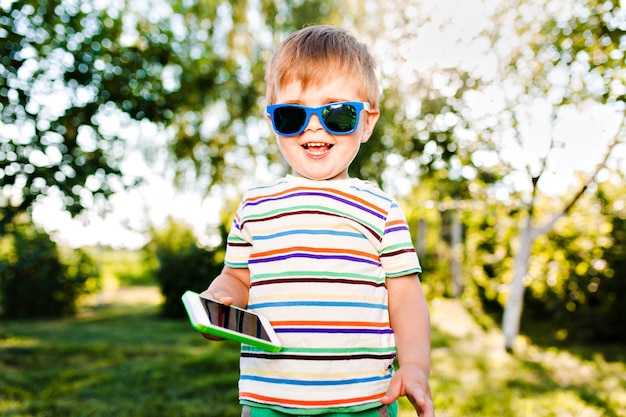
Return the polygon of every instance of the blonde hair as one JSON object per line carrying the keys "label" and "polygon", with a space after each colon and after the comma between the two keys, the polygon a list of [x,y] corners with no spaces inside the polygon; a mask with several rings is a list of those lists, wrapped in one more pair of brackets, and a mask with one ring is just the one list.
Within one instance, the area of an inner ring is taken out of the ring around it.
{"label": "blonde hair", "polygon": [[363,82],[360,93],[365,101],[369,102],[372,108],[378,108],[380,91],[380,76],[374,59],[368,51],[366,45],[346,30],[338,27],[320,25],[307,27],[293,33],[284,41],[280,45],[268,63],[265,77],[267,89],[266,98],[268,105],[275,104],[278,90],[284,85],[292,80],[300,80],[303,88],[318,84],[334,76],[360,77]]}

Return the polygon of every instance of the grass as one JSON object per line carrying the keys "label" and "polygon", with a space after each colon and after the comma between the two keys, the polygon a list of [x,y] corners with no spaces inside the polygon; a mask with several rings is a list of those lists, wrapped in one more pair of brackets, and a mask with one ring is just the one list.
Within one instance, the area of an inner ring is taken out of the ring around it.
{"label": "grass", "polygon": [[[0,321],[0,415],[9,417],[94,416],[140,417],[145,416],[239,416],[240,411],[237,401],[238,346],[227,342],[207,342],[193,331],[186,320],[165,320],[158,318],[157,301],[153,298],[141,303],[126,293],[126,297],[100,298],[98,304],[84,306],[78,318],[66,320],[16,321]],[[605,355],[602,347],[568,350],[538,347],[521,340],[516,357],[503,352],[500,334],[495,330],[484,330],[475,325],[459,305],[451,301],[437,300],[433,304],[433,375],[431,381],[438,417],[497,416],[614,417],[626,415],[626,368],[623,349],[608,347],[609,355]],[[405,399],[401,403],[401,416],[415,416]]]}
{"label": "grass", "polygon": [[4,321],[0,336],[0,415],[5,416],[170,416],[239,416],[237,401],[237,378],[238,352],[236,347],[225,343],[208,343],[192,330],[186,321],[159,319],[156,306],[147,304],[132,305],[126,304],[119,306],[92,307],[77,319],[54,321]]}

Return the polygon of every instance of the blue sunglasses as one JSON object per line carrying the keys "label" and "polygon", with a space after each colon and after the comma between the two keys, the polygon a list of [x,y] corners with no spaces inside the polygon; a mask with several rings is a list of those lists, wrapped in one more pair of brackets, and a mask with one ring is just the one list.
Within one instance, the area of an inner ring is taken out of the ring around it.
{"label": "blue sunglasses", "polygon": [[267,106],[267,113],[270,117],[274,129],[277,134],[281,136],[296,136],[302,133],[308,125],[312,114],[316,114],[322,125],[329,133],[339,135],[346,135],[354,132],[358,126],[361,110],[370,111],[370,104],[365,102],[337,102],[318,107],[309,107],[292,104],[278,104]]}

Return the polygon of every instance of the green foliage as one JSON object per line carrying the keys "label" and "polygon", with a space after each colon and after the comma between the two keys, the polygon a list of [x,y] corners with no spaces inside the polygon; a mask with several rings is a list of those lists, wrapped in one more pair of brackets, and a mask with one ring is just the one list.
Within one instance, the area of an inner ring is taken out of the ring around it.
{"label": "green foliage", "polygon": [[140,285],[154,285],[155,283],[153,259],[150,252],[145,248],[134,250],[125,249],[99,248],[91,248],[89,250],[93,257],[97,259],[100,267],[100,274],[103,282],[113,282],[117,283],[121,286]]}
{"label": "green foliage", "polygon": [[623,324],[616,317],[626,317],[626,282],[622,277],[626,276],[626,217],[624,187],[603,183],[596,199],[582,202],[581,207],[572,214],[571,218],[562,221],[559,228],[539,245],[536,258],[538,265],[535,274],[538,278],[531,283],[530,292],[526,297],[527,331],[534,333],[544,331],[558,341],[573,342],[626,342]]}
{"label": "green foliage", "polygon": [[197,241],[192,229],[188,225],[178,224],[171,219],[169,223],[163,230],[155,232],[153,241],[150,245],[156,257],[158,266],[154,274],[159,284],[164,300],[162,307],[162,314],[167,317],[185,317],[186,314],[180,298],[186,290],[200,292],[204,290],[221,271],[223,264],[223,247],[210,251],[198,246]]}
{"label": "green foliage", "polygon": [[[499,303],[498,287],[502,284],[503,273],[508,271],[506,257],[511,256],[507,245],[512,236],[510,226],[516,217],[507,207],[501,204],[484,200],[482,196],[476,195],[466,179],[448,177],[448,168],[444,168],[421,180],[419,186],[415,187],[411,195],[403,199],[403,207],[417,246],[423,245],[419,254],[423,272],[420,276],[428,292],[433,296],[447,296],[452,294],[451,284],[453,249],[451,245],[452,219],[458,211],[462,227],[462,248],[459,259],[465,276],[464,283],[468,297],[480,297],[476,300],[484,306],[490,303],[498,304],[497,310],[501,310]],[[419,236],[423,235],[423,242],[417,242]],[[482,180],[474,179],[474,184]]]}
{"label": "green foliage", "polygon": [[[528,289],[525,295],[521,332],[543,343],[577,343],[624,342],[623,326],[615,317],[624,317],[626,302],[626,282],[619,277],[626,276],[624,260],[626,251],[624,187],[608,182],[601,184],[597,197],[592,195],[583,198],[569,216],[560,219],[554,231],[537,239],[532,251],[526,282]],[[473,310],[476,316],[487,323],[492,320],[500,321],[513,268],[513,252],[518,244],[516,236],[521,222],[520,213],[500,204],[469,204],[463,211],[465,234],[463,259],[466,288],[463,298],[465,305]],[[561,202],[551,199],[540,199],[534,209],[540,212],[549,211]],[[449,266],[435,264],[429,274],[442,275],[444,280]],[[443,249],[435,247],[431,253],[441,254]]]}
{"label": "green foliage", "polygon": [[55,243],[51,241],[48,235],[30,226],[23,226],[10,236],[9,250],[0,257],[0,291],[3,315],[10,318],[53,317],[69,316],[75,314],[78,298],[89,290],[89,285],[97,278],[97,270],[92,260],[82,251],[73,251],[63,260]]}
{"label": "green foliage", "polygon": [[[523,333],[542,343],[611,342],[624,342],[623,325],[614,318],[626,315],[626,282],[619,277],[626,276],[624,260],[626,251],[625,190],[618,180],[600,184],[597,196],[591,194],[582,199],[569,216],[562,218],[552,233],[539,238],[533,248],[526,282],[529,288],[526,294],[522,329]],[[463,227],[462,273],[465,289],[462,298],[465,305],[485,327],[501,320],[513,269],[513,256],[518,244],[517,235],[525,213],[493,200],[467,200],[455,201],[446,196],[446,182],[440,188],[425,180],[404,202],[410,228],[417,236],[420,226],[425,234],[423,253],[419,255],[424,271],[420,274],[425,290],[431,297],[450,295],[452,251],[448,237],[451,213],[460,210]],[[535,207],[537,213],[551,212],[562,203],[558,198],[542,198],[537,200]]]}
{"label": "green foliage", "polygon": [[[624,90],[624,81],[621,75],[624,65],[623,37],[626,33],[624,23],[623,6],[618,2],[595,0],[577,0],[571,4],[571,13],[555,14],[555,18],[546,20],[539,34],[535,34],[533,47],[537,48],[536,55],[542,59],[536,70],[542,76],[537,78],[544,88],[551,89],[550,72],[555,68],[565,68],[571,73],[571,80],[563,93],[563,103],[577,102],[588,97],[596,97],[603,103],[623,102],[626,97]],[[597,82],[602,79],[600,89]]]}
{"label": "green foliage", "polygon": [[[115,49],[121,35],[121,21],[114,22],[105,12],[59,0],[44,0],[40,2],[24,1],[3,2],[0,23],[0,122],[4,127],[0,131],[0,207],[0,231],[18,215],[30,208],[40,195],[56,194],[61,196],[66,209],[73,214],[78,213],[90,198],[106,198],[113,193],[121,174],[117,163],[123,153],[100,128],[96,115],[111,95],[101,86],[108,81],[115,85],[109,89],[119,91],[119,86],[129,84],[115,74],[122,68],[114,64],[126,51],[111,55],[104,53],[107,49]],[[54,97],[54,105],[45,105],[50,96]]]}

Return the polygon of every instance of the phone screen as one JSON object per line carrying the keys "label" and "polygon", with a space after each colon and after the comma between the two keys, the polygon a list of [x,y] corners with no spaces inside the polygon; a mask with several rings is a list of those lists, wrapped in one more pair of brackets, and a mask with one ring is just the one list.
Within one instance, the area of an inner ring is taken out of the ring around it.
{"label": "phone screen", "polygon": [[255,315],[246,311],[219,303],[213,301],[202,297],[200,297],[203,306],[206,311],[211,323],[216,326],[233,331],[235,331],[270,342],[271,340],[264,328],[259,318]]}

